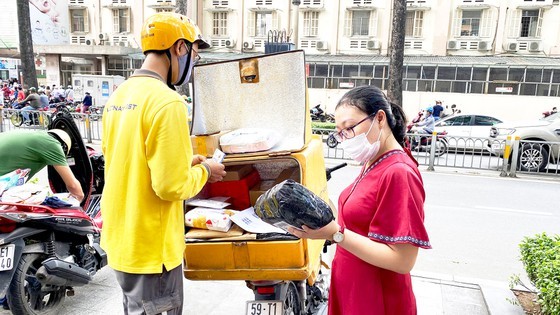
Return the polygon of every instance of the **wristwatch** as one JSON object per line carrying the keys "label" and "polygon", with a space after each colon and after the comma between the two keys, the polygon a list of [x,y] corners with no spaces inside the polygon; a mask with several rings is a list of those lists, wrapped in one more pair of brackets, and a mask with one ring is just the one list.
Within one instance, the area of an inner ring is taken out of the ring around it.
{"label": "wristwatch", "polygon": [[334,243],[339,243],[343,241],[344,239],[344,233],[345,227],[341,226],[340,225],[339,231],[333,234],[333,239]]}

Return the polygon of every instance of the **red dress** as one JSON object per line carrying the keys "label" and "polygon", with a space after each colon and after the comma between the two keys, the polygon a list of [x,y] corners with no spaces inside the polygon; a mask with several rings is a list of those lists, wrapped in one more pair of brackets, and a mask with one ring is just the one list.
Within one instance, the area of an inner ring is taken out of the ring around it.
{"label": "red dress", "polygon": [[[424,216],[423,206],[425,197],[421,175],[414,161],[402,151],[394,150],[384,154],[357,178],[355,182],[345,189],[340,195],[338,208],[339,213],[338,218],[340,225],[358,234],[369,237],[372,241],[389,244],[408,243],[423,248],[431,248],[423,222]],[[337,247],[336,253],[332,264],[332,274],[329,301],[329,315],[396,314],[400,315],[417,314],[416,301],[413,293],[410,274],[401,274],[374,266],[355,256],[341,247]]]}

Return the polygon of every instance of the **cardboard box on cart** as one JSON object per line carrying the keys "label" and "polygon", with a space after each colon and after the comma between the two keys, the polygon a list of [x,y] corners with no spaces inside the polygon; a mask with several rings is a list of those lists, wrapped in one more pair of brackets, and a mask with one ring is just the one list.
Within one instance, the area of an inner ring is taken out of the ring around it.
{"label": "cardboard box on cart", "polygon": [[[250,164],[259,171],[262,180],[276,179],[286,168],[295,168],[300,172],[295,176],[304,185],[328,202],[328,198],[322,140],[311,133],[311,124],[307,99],[304,52],[300,51],[291,51],[282,53],[196,66],[194,70],[193,93],[193,121],[191,134],[195,136],[248,127],[273,129],[281,133],[281,141],[269,151],[226,155],[225,166]],[[184,256],[184,276],[192,280],[307,280],[310,284],[314,282],[320,267],[320,255],[323,245],[322,240],[290,240],[286,241],[228,241],[187,243]]]}

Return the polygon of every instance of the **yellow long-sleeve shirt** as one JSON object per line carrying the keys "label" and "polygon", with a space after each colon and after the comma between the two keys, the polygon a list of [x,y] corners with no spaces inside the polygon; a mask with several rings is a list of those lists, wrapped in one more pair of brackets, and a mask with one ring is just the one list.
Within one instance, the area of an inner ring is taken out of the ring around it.
{"label": "yellow long-sleeve shirt", "polygon": [[187,109],[181,97],[175,92],[169,89],[163,81],[147,76],[133,76],[118,87],[106,104],[103,116],[102,148],[105,158],[105,183],[101,204],[103,223],[101,246],[107,253],[109,265],[116,270],[129,273],[146,274],[162,272],[162,266],[169,270],[181,265],[184,246],[184,225],[182,201],[196,195],[207,181],[208,173],[205,167],[201,165],[191,166],[193,154],[188,127]]}

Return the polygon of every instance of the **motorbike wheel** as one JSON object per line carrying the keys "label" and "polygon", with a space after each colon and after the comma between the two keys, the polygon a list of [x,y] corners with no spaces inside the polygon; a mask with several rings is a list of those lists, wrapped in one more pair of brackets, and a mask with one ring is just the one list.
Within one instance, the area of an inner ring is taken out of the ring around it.
{"label": "motorbike wheel", "polygon": [[45,258],[42,254],[23,254],[18,264],[12,281],[8,289],[7,298],[10,309],[13,314],[27,315],[32,314],[36,315],[59,314],[65,297],[66,288],[54,286],[42,286],[35,275]]}
{"label": "motorbike wheel", "polygon": [[23,117],[21,113],[13,113],[10,118],[11,123],[16,127],[20,127],[23,123]]}
{"label": "motorbike wheel", "polygon": [[438,157],[440,157],[446,153],[447,153],[448,147],[447,142],[443,140],[439,139],[436,142],[435,156]]}
{"label": "motorbike wheel", "polygon": [[327,138],[327,142],[326,140],[327,145],[329,148],[333,148],[337,147],[338,143],[338,142],[334,137],[330,136],[328,137]]}
{"label": "motorbike wheel", "polygon": [[298,291],[294,283],[295,282],[289,282],[287,290],[286,295],[283,302],[284,306],[284,310],[283,315],[303,315],[302,309],[303,307],[299,297]]}

